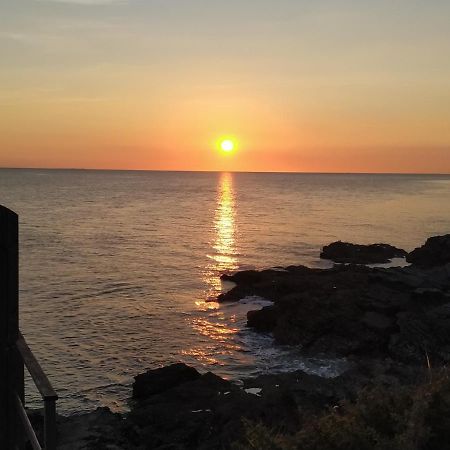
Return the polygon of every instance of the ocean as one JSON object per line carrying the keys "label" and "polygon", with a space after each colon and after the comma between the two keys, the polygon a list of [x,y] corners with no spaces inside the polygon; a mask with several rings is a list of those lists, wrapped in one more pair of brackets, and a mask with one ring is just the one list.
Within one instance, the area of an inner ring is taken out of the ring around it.
{"label": "ocean", "polygon": [[[274,346],[270,335],[258,335],[245,327],[245,311],[261,307],[271,299],[248,298],[236,304],[218,304],[213,301],[225,286],[220,285],[220,274],[242,269],[275,267],[299,264],[325,268],[330,264],[318,258],[323,245],[339,239],[357,243],[385,242],[410,250],[424,242],[427,237],[450,232],[450,175],[298,174],[262,173],[150,172],[61,170],[26,170],[0,169],[0,203],[20,214],[20,319],[22,332],[60,396],[58,411],[64,414],[91,410],[99,406],[108,406],[116,411],[125,411],[133,377],[149,368],[180,361],[234,380],[270,371],[282,371],[299,368],[326,376],[337,375],[345,366],[345,361],[301,358],[296,348]],[[38,396],[28,379],[27,400],[30,406],[39,406]]]}

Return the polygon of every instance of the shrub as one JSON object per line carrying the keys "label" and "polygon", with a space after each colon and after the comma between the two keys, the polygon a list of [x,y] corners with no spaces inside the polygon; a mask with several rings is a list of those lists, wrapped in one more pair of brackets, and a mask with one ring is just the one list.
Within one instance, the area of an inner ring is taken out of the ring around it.
{"label": "shrub", "polygon": [[355,403],[343,403],[339,408],[328,411],[320,417],[311,417],[295,435],[281,435],[260,424],[245,422],[246,433],[242,441],[234,447],[240,450],[445,450],[450,450],[450,379],[445,371],[431,383],[414,386],[396,388],[376,387],[362,390]]}

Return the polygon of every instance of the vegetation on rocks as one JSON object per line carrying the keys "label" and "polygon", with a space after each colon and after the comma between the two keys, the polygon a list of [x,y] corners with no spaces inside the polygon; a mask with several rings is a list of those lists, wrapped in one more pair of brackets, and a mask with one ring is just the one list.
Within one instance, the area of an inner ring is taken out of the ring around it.
{"label": "vegetation on rocks", "polygon": [[449,373],[445,370],[434,382],[400,388],[375,387],[363,389],[355,402],[346,401],[321,415],[311,418],[298,432],[291,434],[283,434],[260,423],[245,422],[245,437],[234,445],[234,449],[245,450],[421,450],[450,450],[450,382]]}

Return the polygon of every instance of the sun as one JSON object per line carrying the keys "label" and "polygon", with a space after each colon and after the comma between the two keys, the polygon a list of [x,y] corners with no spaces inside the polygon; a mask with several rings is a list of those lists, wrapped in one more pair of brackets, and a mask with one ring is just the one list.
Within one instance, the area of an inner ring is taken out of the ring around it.
{"label": "sun", "polygon": [[234,142],[233,141],[229,139],[225,139],[220,142],[220,147],[222,151],[227,152],[231,152],[234,150],[235,146]]}

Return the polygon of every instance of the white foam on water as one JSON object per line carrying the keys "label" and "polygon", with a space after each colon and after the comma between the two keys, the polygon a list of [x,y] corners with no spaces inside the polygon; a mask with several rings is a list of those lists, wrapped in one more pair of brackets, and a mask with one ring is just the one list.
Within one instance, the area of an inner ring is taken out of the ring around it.
{"label": "white foam on water", "polygon": [[261,392],[262,392],[262,388],[246,388],[248,389],[244,389],[244,390],[246,393],[258,396],[260,396]]}
{"label": "white foam on water", "polygon": [[277,345],[271,333],[260,333],[246,326],[246,315],[248,311],[257,310],[274,304],[271,300],[258,296],[248,296],[235,303],[228,303],[219,307],[224,314],[224,321],[228,322],[228,318],[233,318],[232,325],[238,331],[231,336],[236,345],[235,353],[226,355],[226,366],[228,370],[226,374],[229,378],[238,379],[270,373],[282,373],[299,370],[325,377],[335,377],[341,375],[348,367],[348,362],[344,359],[314,358],[307,358],[302,355],[299,347]]}

